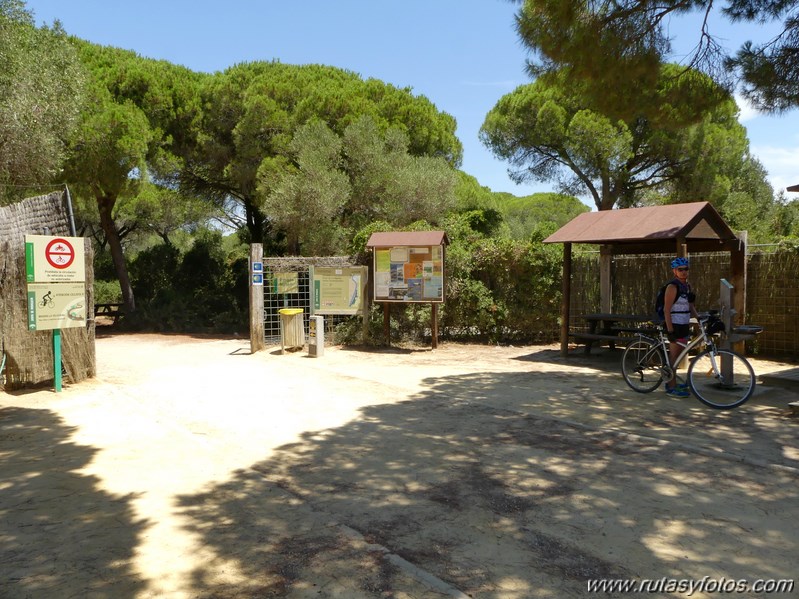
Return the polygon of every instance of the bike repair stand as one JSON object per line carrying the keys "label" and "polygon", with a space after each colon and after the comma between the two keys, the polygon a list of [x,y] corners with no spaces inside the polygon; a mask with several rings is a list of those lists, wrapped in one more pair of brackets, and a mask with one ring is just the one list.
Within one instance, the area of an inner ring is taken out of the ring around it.
{"label": "bike repair stand", "polygon": [[721,312],[720,316],[725,328],[725,335],[722,336],[722,341],[720,344],[721,349],[733,350],[733,345],[741,344],[734,350],[743,353],[743,342],[752,339],[759,333],[763,331],[763,327],[756,325],[740,325],[736,326],[733,321],[737,311],[733,308],[733,294],[734,288],[727,280],[722,278],[720,281],[720,298],[719,303]]}

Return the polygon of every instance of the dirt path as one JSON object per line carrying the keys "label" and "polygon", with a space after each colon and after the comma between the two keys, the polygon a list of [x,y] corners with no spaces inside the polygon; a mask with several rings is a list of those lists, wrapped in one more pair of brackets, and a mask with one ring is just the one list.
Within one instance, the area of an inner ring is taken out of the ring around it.
{"label": "dirt path", "polygon": [[[588,579],[793,579],[799,557],[799,422],[785,408],[796,396],[787,391],[760,387],[748,405],[730,413],[711,411],[695,401],[632,393],[618,376],[618,356],[560,357],[554,347],[494,347],[446,344],[437,350],[362,351],[328,347],[322,359],[270,350],[250,356],[247,341],[203,339],[180,336],[128,335],[97,339],[99,378],[55,393],[49,390],[0,395],[0,597],[216,598],[239,597],[462,597],[509,598],[586,596]],[[782,365],[758,361],[759,374]]]}

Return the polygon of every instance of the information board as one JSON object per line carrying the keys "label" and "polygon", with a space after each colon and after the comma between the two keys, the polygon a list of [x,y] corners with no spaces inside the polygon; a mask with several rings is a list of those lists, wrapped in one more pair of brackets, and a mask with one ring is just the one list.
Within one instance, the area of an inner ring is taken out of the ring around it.
{"label": "information board", "polygon": [[439,303],[444,301],[444,246],[410,246],[378,247],[374,248],[374,301]]}
{"label": "information board", "polygon": [[299,293],[299,278],[297,272],[275,272],[272,275],[271,283],[272,282],[273,293],[278,294],[294,294]]}
{"label": "information board", "polygon": [[33,331],[86,327],[87,310],[85,298],[85,283],[81,281],[73,283],[28,283],[27,288],[28,316],[28,329]]}
{"label": "information board", "polygon": [[352,315],[361,314],[363,309],[367,278],[367,268],[363,266],[353,267],[312,267],[311,274],[313,295],[312,299],[313,313],[323,315]]}

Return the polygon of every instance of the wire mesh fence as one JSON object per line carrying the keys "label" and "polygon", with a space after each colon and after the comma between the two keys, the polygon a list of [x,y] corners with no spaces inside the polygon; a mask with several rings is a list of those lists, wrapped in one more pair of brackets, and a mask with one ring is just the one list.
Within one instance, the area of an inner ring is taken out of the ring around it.
{"label": "wire mesh fence", "polygon": [[[763,326],[765,330],[754,339],[747,342],[747,351],[770,357],[799,359],[799,287],[795,282],[799,276],[799,255],[794,251],[775,246],[754,246],[747,257],[746,315],[739,315],[746,323]],[[658,288],[670,279],[669,262],[672,255],[622,255],[613,257],[611,269],[612,284],[611,291],[613,311],[621,313],[648,314],[654,312],[654,301]],[[691,284],[697,295],[696,305],[700,311],[719,308],[719,280],[730,276],[729,256],[719,253],[697,253],[691,255]],[[599,252],[585,252],[576,255],[574,259],[570,313],[576,315],[600,312]],[[575,321],[573,330],[585,330],[588,326]]]}
{"label": "wire mesh fence", "polygon": [[[281,319],[280,310],[286,308],[297,308],[303,310],[303,323],[305,334],[308,334],[310,317],[312,313],[312,284],[310,278],[310,267],[345,267],[354,265],[349,257],[281,257],[277,258],[264,258],[264,335],[266,345],[279,345],[281,341]],[[325,338],[334,342],[336,325],[355,317],[346,315],[324,315]]]}

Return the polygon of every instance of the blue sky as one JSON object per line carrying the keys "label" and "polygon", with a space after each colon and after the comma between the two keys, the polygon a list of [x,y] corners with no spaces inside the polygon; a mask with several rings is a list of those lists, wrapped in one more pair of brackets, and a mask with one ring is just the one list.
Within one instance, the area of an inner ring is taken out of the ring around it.
{"label": "blue sky", "polygon": [[[376,78],[429,98],[438,108],[457,118],[457,133],[464,147],[463,169],[491,189],[521,195],[552,190],[551,184],[516,185],[507,177],[507,166],[481,145],[477,134],[486,114],[501,96],[530,81],[524,70],[527,54],[514,31],[514,15],[519,5],[503,0],[406,0],[391,2],[376,0],[137,0],[26,0],[38,24],[50,24],[58,18],[68,33],[93,42],[132,50],[145,57],[169,60],[197,71],[216,72],[240,62],[275,59],[287,64],[319,63],[347,69],[365,78]],[[753,154],[765,165],[775,189],[799,183],[799,109],[782,116],[760,116],[743,106],[741,120],[747,129]],[[730,27],[720,21],[719,30],[733,48],[763,30]],[[688,50],[697,38],[693,24],[672,27],[676,48]],[[799,198],[799,194],[788,194],[789,198]]]}

